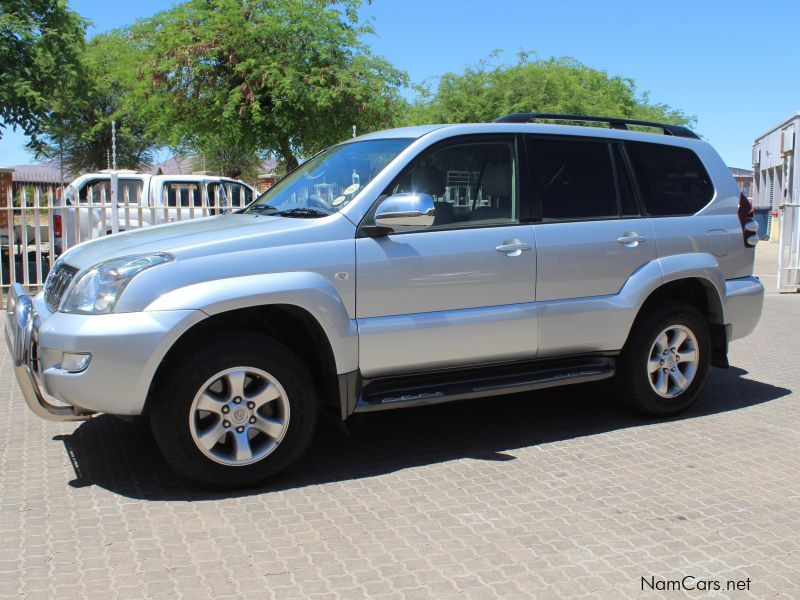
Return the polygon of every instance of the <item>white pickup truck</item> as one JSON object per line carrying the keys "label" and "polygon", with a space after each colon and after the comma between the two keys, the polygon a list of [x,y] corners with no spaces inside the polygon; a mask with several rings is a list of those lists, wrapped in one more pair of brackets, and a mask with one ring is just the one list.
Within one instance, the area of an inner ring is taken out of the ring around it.
{"label": "white pickup truck", "polygon": [[[67,187],[61,207],[53,211],[52,227],[56,255],[80,242],[118,232],[156,224],[174,222],[218,214],[250,204],[257,193],[251,186],[241,181],[219,176],[201,174],[183,175],[150,175],[127,170],[107,170],[79,176]],[[118,182],[116,207],[112,201],[112,181],[115,175]]]}

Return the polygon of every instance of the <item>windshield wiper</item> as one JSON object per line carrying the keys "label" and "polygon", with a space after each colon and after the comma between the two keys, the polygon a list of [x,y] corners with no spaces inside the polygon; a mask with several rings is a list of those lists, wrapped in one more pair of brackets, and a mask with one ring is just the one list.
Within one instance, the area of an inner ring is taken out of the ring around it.
{"label": "windshield wiper", "polygon": [[251,208],[249,211],[257,215],[265,215],[274,214],[278,213],[278,209],[274,206],[265,205]]}
{"label": "windshield wiper", "polygon": [[318,209],[303,207],[298,207],[275,213],[278,216],[282,216],[306,218],[316,218],[329,216],[331,214]]}

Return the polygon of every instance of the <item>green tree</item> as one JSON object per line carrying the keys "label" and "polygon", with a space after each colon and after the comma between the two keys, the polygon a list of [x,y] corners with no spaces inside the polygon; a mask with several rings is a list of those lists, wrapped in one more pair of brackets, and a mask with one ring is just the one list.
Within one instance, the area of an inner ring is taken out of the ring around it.
{"label": "green tree", "polygon": [[30,136],[34,147],[40,147],[40,136],[45,121],[52,108],[52,101],[80,75],[85,30],[87,23],[76,13],[68,9],[66,0],[1,0],[0,5],[0,139],[6,126],[20,127],[26,135]]}
{"label": "green tree", "polygon": [[261,172],[262,157],[255,151],[236,144],[229,144],[217,145],[213,143],[204,144],[200,143],[187,150],[186,154],[191,156],[191,168],[195,171],[209,171],[224,175],[232,168],[238,168],[241,173],[241,179],[249,181],[255,181]]}
{"label": "green tree", "polygon": [[108,168],[112,149],[112,121],[116,121],[116,155],[118,168],[138,169],[150,164],[156,139],[150,134],[142,113],[133,96],[133,89],[136,83],[136,71],[140,57],[123,30],[95,36],[87,45],[81,60],[81,76],[70,86],[63,90],[45,122],[45,145],[36,147],[38,157],[58,158],[63,151],[64,165],[70,172],[77,173]]}
{"label": "green tree", "polygon": [[133,40],[148,58],[141,62],[141,101],[151,125],[170,146],[185,145],[192,146],[236,144],[250,150],[274,154],[291,169],[299,158],[348,137],[354,124],[361,133],[393,124],[406,108],[398,89],[407,83],[407,76],[371,53],[361,38],[372,31],[368,24],[360,23],[357,12],[362,0],[190,0],[132,26]]}
{"label": "green tree", "polygon": [[449,72],[441,77],[435,92],[423,86],[419,100],[409,110],[406,119],[411,124],[474,122],[490,122],[502,115],[517,112],[531,112],[615,116],[690,125],[695,119],[664,104],[651,104],[647,92],[639,93],[632,79],[609,75],[604,71],[591,68],[570,57],[537,59],[532,52],[521,52],[515,65],[492,64],[500,55],[496,52],[475,67],[466,68],[461,74]]}

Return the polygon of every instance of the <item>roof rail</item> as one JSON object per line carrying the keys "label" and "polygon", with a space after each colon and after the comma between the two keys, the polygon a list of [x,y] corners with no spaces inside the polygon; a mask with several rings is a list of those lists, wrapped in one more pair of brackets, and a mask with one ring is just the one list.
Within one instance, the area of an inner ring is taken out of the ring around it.
{"label": "roof rail", "polygon": [[526,123],[537,120],[575,121],[580,122],[594,122],[607,123],[611,129],[627,130],[629,125],[649,127],[660,129],[665,134],[680,137],[699,139],[698,135],[691,130],[684,126],[616,117],[609,117],[563,114],[537,113],[512,113],[496,119],[494,123]]}

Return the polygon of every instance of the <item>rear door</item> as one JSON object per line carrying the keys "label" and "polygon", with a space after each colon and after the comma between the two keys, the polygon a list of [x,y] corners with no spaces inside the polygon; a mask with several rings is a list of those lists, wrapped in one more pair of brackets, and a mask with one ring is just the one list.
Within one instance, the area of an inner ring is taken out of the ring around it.
{"label": "rear door", "polygon": [[529,176],[539,219],[534,227],[537,244],[537,304],[540,314],[540,356],[611,350],[608,329],[614,323],[604,318],[604,312],[631,276],[643,265],[656,258],[654,234],[648,219],[642,217],[635,196],[623,149],[616,141],[596,138],[560,138],[530,135],[526,139]]}

